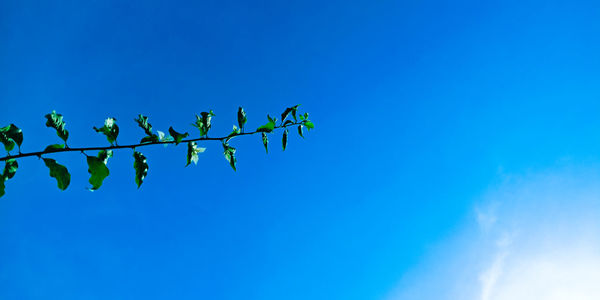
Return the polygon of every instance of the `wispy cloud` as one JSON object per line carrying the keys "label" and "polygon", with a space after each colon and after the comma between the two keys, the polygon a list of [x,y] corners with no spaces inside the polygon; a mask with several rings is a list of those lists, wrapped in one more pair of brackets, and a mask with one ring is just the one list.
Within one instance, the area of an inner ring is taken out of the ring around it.
{"label": "wispy cloud", "polygon": [[[430,257],[404,278],[388,299],[392,300],[411,299],[523,300],[538,299],[600,299],[600,219],[600,174],[594,169],[564,169],[525,176],[511,176],[512,179],[489,191],[474,205],[473,222],[469,222],[458,235],[432,253]],[[439,253],[452,253],[446,256]]]}

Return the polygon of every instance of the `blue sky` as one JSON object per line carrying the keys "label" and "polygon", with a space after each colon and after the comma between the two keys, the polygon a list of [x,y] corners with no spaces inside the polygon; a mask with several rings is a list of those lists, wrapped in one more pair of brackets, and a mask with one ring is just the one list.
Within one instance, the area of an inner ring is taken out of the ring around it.
{"label": "blue sky", "polygon": [[[469,299],[503,299],[515,277],[503,278],[523,265],[514,253],[531,253],[531,257],[545,257],[568,237],[581,237],[579,251],[592,253],[582,265],[594,266],[599,243],[578,229],[595,230],[598,208],[599,133],[600,6],[592,1],[294,1],[279,2],[205,1],[175,3],[171,1],[61,1],[2,1],[0,7],[0,126],[16,123],[25,132],[24,151],[39,150],[60,140],[45,124],[44,115],[54,109],[65,116],[71,146],[107,144],[105,138],[91,130],[113,116],[121,128],[119,141],[136,141],[144,135],[132,120],[140,113],[148,115],[155,129],[166,131],[170,126],[198,135],[190,124],[197,112],[215,110],[212,132],[229,133],[239,105],[247,110],[249,128],[266,123],[266,114],[279,115],[284,108],[298,103],[317,125],[303,140],[293,134],[284,153],[279,150],[278,135],[272,136],[272,151],[266,156],[259,137],[241,138],[231,144],[238,148],[238,172],[230,170],[218,143],[201,143],[206,149],[196,166],[185,167],[185,146],[139,148],[148,157],[149,175],[140,189],[135,189],[131,150],[118,151],[108,164],[111,174],[98,192],[90,193],[85,158],[78,154],[58,154],[51,156],[69,168],[73,178],[67,191],[59,191],[43,163],[35,158],[23,159],[0,202],[0,299],[440,299],[440,295],[468,295]],[[551,237],[548,247],[533,247],[519,241],[538,235]],[[564,223],[542,226],[540,221],[559,214]],[[544,195],[550,186],[557,190],[549,208]],[[560,252],[551,258],[559,270],[562,265]],[[589,271],[572,271],[574,278]]]}

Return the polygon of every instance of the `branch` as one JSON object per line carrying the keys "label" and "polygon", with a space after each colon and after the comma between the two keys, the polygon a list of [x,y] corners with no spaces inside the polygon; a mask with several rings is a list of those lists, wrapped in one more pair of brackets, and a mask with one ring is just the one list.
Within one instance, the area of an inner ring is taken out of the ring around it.
{"label": "branch", "polygon": [[[4,157],[0,157],[0,161],[5,161],[11,159],[15,159],[33,156],[41,157],[42,155],[63,152],[80,152],[98,150],[108,150],[129,148],[132,149],[153,145],[166,144],[175,144],[177,141],[159,141],[155,142],[151,142],[135,144],[123,145],[100,146],[90,147],[68,147],[61,149],[57,149],[50,151],[41,151],[25,153],[20,153],[16,155],[9,155]],[[224,141],[235,137],[247,135],[251,135],[261,132],[259,131],[254,131],[252,132],[247,132],[236,134],[231,136],[217,137],[202,137],[198,138],[181,140],[179,143],[183,143],[199,141]],[[303,122],[295,122],[285,125],[275,126],[273,130],[275,130],[292,126],[303,125]]]}

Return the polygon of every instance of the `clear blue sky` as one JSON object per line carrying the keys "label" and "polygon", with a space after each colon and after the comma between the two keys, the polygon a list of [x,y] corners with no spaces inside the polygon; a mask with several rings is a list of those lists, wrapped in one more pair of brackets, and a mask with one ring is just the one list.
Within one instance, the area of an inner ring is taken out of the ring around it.
{"label": "clear blue sky", "polygon": [[105,145],[106,139],[91,129],[113,116],[121,127],[120,142],[137,140],[144,135],[132,120],[138,113],[148,115],[154,128],[166,132],[169,126],[198,135],[190,124],[198,112],[214,109],[213,133],[230,133],[238,105],[246,107],[249,128],[264,124],[268,113],[278,116],[285,107],[300,103],[317,126],[303,141],[293,131],[286,152],[280,151],[279,134],[272,136],[271,153],[266,156],[258,135],[231,142],[238,150],[238,172],[231,171],[218,143],[201,143],[206,149],[196,166],[185,167],[185,146],[141,148],[150,166],[148,177],[139,190],[134,185],[131,150],[118,151],[109,162],[111,173],[98,192],[87,192],[88,173],[84,157],[79,154],[58,154],[51,156],[69,168],[73,178],[67,191],[59,191],[43,163],[35,158],[22,159],[16,176],[6,183],[6,195],[0,199],[0,299],[385,299],[407,273],[423,263],[436,245],[452,236],[472,213],[478,199],[507,174],[521,174],[562,164],[594,164],[600,162],[600,21],[600,5],[593,1],[423,1],[168,1],[4,1],[0,3],[0,126],[14,123],[24,130],[23,151],[34,151],[59,141],[42,116],[54,109],[65,116],[71,146]]}

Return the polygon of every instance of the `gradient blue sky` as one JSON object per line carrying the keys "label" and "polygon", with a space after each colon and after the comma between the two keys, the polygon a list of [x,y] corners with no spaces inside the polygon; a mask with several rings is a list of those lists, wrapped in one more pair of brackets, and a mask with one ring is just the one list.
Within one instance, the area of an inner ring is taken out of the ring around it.
{"label": "gradient blue sky", "polygon": [[[238,172],[233,172],[223,158],[220,144],[207,142],[197,166],[185,168],[185,146],[144,148],[151,169],[141,190],[134,185],[131,151],[118,151],[108,164],[112,172],[99,192],[87,192],[87,167],[81,154],[59,154],[51,156],[69,167],[73,179],[67,191],[59,191],[43,163],[35,158],[23,159],[0,202],[0,299],[383,299],[411,283],[450,280],[419,268],[436,264],[437,253],[460,252],[462,246],[443,246],[445,241],[459,239],[487,195],[511,177],[576,166],[585,170],[573,177],[590,179],[588,166],[600,167],[600,55],[600,3],[588,1],[188,1],[19,1],[0,1],[0,125],[17,124],[25,132],[24,151],[34,151],[59,141],[42,116],[54,109],[65,116],[71,146],[105,144],[106,140],[91,129],[111,115],[121,127],[120,142],[139,140],[143,133],[132,120],[139,113],[148,115],[155,129],[166,131],[170,126],[198,134],[190,125],[195,113],[214,109],[213,132],[229,133],[239,105],[246,107],[250,127],[263,125],[267,113],[278,116],[285,107],[300,103],[317,125],[304,141],[293,133],[285,154],[279,150],[279,136],[273,136],[271,154],[265,155],[259,136],[240,139],[231,143],[238,148]],[[597,211],[596,197],[585,197],[576,208]],[[412,294],[412,299],[437,299],[447,291],[440,287],[438,295]]]}

